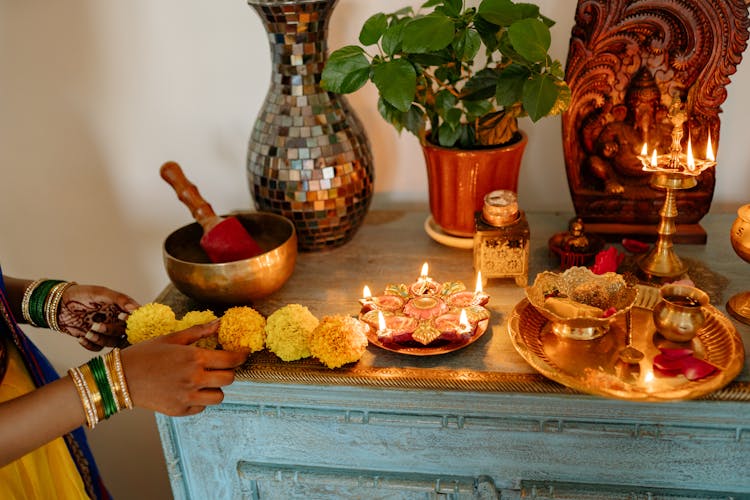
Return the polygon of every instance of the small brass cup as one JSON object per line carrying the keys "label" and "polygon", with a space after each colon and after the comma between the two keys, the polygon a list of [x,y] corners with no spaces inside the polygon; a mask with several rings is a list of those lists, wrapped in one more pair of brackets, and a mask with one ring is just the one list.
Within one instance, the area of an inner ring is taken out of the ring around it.
{"label": "small brass cup", "polygon": [[709,304],[709,296],[699,288],[683,285],[668,284],[660,287],[660,300],[653,310],[653,319],[657,330],[664,338],[677,342],[689,342],[702,327],[706,319],[703,307]]}

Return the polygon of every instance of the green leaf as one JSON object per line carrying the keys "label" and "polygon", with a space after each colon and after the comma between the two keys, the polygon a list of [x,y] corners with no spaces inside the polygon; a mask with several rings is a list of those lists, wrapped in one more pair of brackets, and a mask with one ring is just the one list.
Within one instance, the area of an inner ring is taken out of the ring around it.
{"label": "green leaf", "polygon": [[452,128],[457,128],[461,121],[461,118],[463,114],[462,110],[458,108],[453,108],[448,110],[444,118],[445,122],[449,123]]}
{"label": "green leaf", "polygon": [[381,43],[383,50],[387,55],[392,56],[399,51],[400,51],[402,42],[402,36],[404,25],[410,20],[407,18],[403,19],[395,20],[386,30],[382,36],[382,43]]}
{"label": "green leaf", "polygon": [[472,78],[467,81],[462,90],[462,100],[467,101],[473,101],[493,98],[491,97],[495,95],[495,90],[498,80],[498,75],[493,69],[483,69],[475,74]]}
{"label": "green leaf", "polygon": [[443,4],[443,0],[429,0],[422,4],[420,8],[424,9],[432,7]]}
{"label": "green leaf", "polygon": [[415,105],[412,105],[407,113],[405,113],[403,122],[406,129],[417,137],[419,137],[425,125],[425,118],[424,113],[421,108]]}
{"label": "green leaf", "polygon": [[456,105],[457,99],[452,93],[447,90],[442,90],[435,95],[435,108],[441,116],[445,116],[448,110],[453,109]]}
{"label": "green leaf", "polygon": [[397,59],[379,64],[373,67],[373,73],[372,80],[378,89],[382,97],[400,111],[407,112],[410,108],[416,92],[416,72],[412,64],[403,59]]}
{"label": "green leaf", "polygon": [[449,123],[443,122],[445,123],[441,124],[438,130],[438,141],[441,147],[453,147],[460,137],[461,135],[461,127],[453,128]]}
{"label": "green leaf", "polygon": [[404,129],[405,113],[399,111],[381,97],[379,97],[377,107],[380,115],[396,129],[399,133]]}
{"label": "green leaf", "polygon": [[483,18],[493,24],[503,27],[508,27],[515,21],[521,19],[520,14],[514,3],[510,0],[483,0],[480,4],[478,10],[478,14]]}
{"label": "green leaf", "polygon": [[551,111],[557,100],[560,90],[555,79],[551,75],[545,74],[540,75],[534,75],[524,84],[522,104],[531,119],[534,122],[547,115]]}
{"label": "green leaf", "polygon": [[360,32],[359,39],[360,43],[367,46],[376,44],[385,31],[388,26],[388,22],[385,14],[381,13],[377,13],[366,20]]}
{"label": "green leaf", "polygon": [[488,53],[494,52],[498,46],[497,32],[501,29],[496,24],[491,23],[480,16],[476,16],[474,19],[474,27],[480,36],[482,41],[486,47]]}
{"label": "green leaf", "polygon": [[474,30],[470,29],[466,29],[461,31],[453,42],[453,46],[459,58],[464,61],[470,61],[474,59],[481,45],[481,39],[478,33]]}
{"label": "green leaf", "polygon": [[508,29],[508,33],[509,39],[515,50],[523,57],[531,62],[542,62],[546,61],[548,50],[551,44],[551,36],[549,28],[543,23],[536,19],[523,19],[513,23]]}
{"label": "green leaf", "polygon": [[509,106],[522,100],[524,84],[529,79],[530,71],[522,66],[513,64],[503,69],[498,77],[495,95],[496,100],[499,106]]}
{"label": "green leaf", "polygon": [[463,0],[444,0],[442,8],[435,9],[442,12],[451,17],[459,17],[463,6]]}
{"label": "green leaf", "polygon": [[403,41],[402,46],[404,51],[408,53],[425,53],[437,51],[448,47],[453,40],[455,31],[453,21],[449,17],[439,13],[433,13],[426,16],[413,19],[405,25],[403,32]]}
{"label": "green leaf", "polygon": [[479,101],[463,101],[463,105],[466,110],[466,115],[467,121],[472,122],[477,118],[482,116],[489,112],[492,108],[492,103],[487,100],[481,100]]}
{"label": "green leaf", "polygon": [[337,93],[350,93],[355,91],[362,87],[369,79],[371,69],[370,64],[361,47],[350,45],[337,50],[330,55],[321,75],[321,86],[326,90]]}

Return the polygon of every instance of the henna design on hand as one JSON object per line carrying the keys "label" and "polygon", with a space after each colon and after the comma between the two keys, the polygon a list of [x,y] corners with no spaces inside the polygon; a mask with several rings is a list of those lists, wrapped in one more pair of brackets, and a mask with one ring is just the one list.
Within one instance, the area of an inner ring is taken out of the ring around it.
{"label": "henna design on hand", "polygon": [[92,302],[86,303],[78,301],[69,301],[62,304],[58,313],[58,323],[62,331],[79,338],[84,337],[91,329],[93,324],[97,323],[104,326],[104,331],[100,331],[101,335],[118,336],[123,335],[125,325],[119,316],[125,312],[115,304],[102,302]]}

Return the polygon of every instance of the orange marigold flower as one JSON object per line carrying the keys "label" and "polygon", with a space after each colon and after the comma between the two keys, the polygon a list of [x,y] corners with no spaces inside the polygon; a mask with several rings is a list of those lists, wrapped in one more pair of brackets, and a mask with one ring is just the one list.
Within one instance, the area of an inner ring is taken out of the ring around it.
{"label": "orange marigold flower", "polygon": [[[182,319],[178,320],[175,331],[183,330],[193,326],[206,324],[218,318],[216,316],[211,310],[206,310],[202,311],[191,311],[185,314]],[[192,345],[199,347],[212,350],[218,348],[218,334],[214,334],[207,337],[201,338]]]}
{"label": "orange marigold flower", "polygon": [[341,315],[324,316],[317,327],[313,330],[309,344],[311,354],[329,368],[335,368],[360,360],[368,344],[366,333],[367,325],[363,322],[353,317]]}
{"label": "orange marigold flower", "polygon": [[218,331],[218,341],[225,350],[234,351],[247,351],[254,352],[263,349],[265,342],[265,332],[266,320],[261,314],[252,308],[247,306],[240,306],[227,309],[221,319]]}

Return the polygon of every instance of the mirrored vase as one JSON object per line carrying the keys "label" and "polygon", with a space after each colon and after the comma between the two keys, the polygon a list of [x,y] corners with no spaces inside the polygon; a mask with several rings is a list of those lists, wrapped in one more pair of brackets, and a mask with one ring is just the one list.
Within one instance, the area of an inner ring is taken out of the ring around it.
{"label": "mirrored vase", "polygon": [[295,223],[300,251],[313,251],[337,247],[349,241],[361,225],[369,207],[373,191],[373,164],[370,146],[362,125],[343,96],[326,92],[320,85],[321,76],[327,57],[327,34],[329,19],[337,0],[247,0],[259,15],[267,32],[271,53],[272,71],[269,89],[252,131],[247,155],[247,176],[256,209],[285,215]]}

